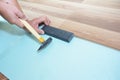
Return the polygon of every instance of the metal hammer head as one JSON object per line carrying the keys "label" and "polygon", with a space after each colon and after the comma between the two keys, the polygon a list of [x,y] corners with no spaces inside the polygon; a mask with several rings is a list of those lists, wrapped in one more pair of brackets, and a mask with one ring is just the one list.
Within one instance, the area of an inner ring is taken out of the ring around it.
{"label": "metal hammer head", "polygon": [[46,41],[42,43],[42,44],[38,49],[38,51],[44,48],[49,44],[51,43],[52,39],[50,36]]}

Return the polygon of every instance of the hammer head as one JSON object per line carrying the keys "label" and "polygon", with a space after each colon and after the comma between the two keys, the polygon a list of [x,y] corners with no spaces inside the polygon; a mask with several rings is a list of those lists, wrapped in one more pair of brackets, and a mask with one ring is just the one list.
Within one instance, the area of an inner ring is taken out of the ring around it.
{"label": "hammer head", "polygon": [[42,43],[42,45],[38,48],[37,52],[38,51],[44,48],[49,44],[51,43],[52,39],[50,36],[46,41]]}

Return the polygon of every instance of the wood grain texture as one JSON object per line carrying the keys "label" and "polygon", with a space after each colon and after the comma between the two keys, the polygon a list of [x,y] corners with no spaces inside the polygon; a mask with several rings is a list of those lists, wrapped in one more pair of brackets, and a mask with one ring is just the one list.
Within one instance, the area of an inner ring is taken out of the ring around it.
{"label": "wood grain texture", "polygon": [[107,0],[103,1],[97,0],[23,0],[25,1],[20,1],[20,3],[25,13],[30,19],[41,16],[42,15],[46,15],[50,18],[52,22],[51,25],[68,31],[71,31],[78,37],[93,41],[107,46],[120,50],[120,3],[119,5],[120,1],[118,0]]}
{"label": "wood grain texture", "polygon": [[5,75],[0,72],[0,80],[9,80]]}

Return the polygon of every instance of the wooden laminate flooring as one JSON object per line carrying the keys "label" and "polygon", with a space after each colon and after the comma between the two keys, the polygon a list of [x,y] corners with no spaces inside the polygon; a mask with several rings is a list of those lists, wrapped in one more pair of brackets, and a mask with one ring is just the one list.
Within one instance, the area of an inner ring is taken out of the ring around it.
{"label": "wooden laminate flooring", "polygon": [[82,38],[92,41],[120,50],[120,0],[103,0],[105,1],[99,0],[20,0],[19,2],[25,13],[30,19],[44,15],[48,16],[51,20],[52,21],[51,25],[55,27],[73,32],[76,36]]}

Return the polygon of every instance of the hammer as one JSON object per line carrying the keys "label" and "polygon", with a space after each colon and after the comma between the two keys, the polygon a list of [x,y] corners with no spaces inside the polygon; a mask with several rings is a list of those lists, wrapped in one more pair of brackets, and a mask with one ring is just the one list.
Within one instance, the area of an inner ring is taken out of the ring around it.
{"label": "hammer", "polygon": [[38,49],[38,51],[44,48],[50,43],[51,43],[52,39],[50,36],[46,41],[42,36],[40,36],[37,32],[27,21],[20,19],[20,20],[29,31],[35,36],[40,43],[42,43],[42,44]]}

